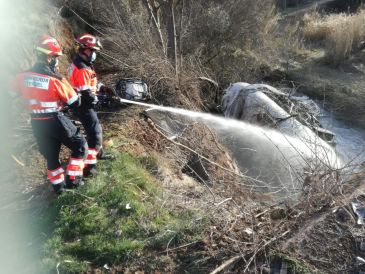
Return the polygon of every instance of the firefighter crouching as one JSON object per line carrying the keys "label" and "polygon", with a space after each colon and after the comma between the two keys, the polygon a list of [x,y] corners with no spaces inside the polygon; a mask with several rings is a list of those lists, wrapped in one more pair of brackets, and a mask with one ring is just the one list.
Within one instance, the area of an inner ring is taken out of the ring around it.
{"label": "firefighter crouching", "polygon": [[94,107],[98,101],[97,97],[97,93],[114,93],[111,89],[103,85],[98,85],[96,73],[94,69],[93,64],[96,58],[96,52],[101,50],[102,46],[98,38],[89,34],[82,34],[76,40],[79,47],[78,52],[71,65],[69,71],[69,79],[72,86],[81,96],[81,106],[73,110],[73,113],[78,117],[84,128],[87,136],[88,148],[87,158],[86,158],[85,163],[84,176],[92,176],[96,174],[96,167],[97,159],[112,159],[111,155],[105,155],[102,148],[102,129]]}
{"label": "firefighter crouching", "polygon": [[[34,66],[28,71],[18,74],[12,86],[14,91],[21,94],[26,101],[27,107],[30,112],[32,129],[38,145],[40,153],[44,156],[47,162],[47,176],[52,185],[54,192],[58,194],[62,192],[65,188],[74,188],[82,184],[84,160],[87,148],[87,144],[85,139],[71,120],[60,111],[65,104],[72,109],[79,106],[80,102],[79,97],[66,79],[56,73],[58,62],[58,57],[62,55],[61,47],[55,38],[44,34],[35,48],[38,60]],[[64,171],[59,160],[59,154],[62,143],[71,150],[71,156],[64,177]]]}

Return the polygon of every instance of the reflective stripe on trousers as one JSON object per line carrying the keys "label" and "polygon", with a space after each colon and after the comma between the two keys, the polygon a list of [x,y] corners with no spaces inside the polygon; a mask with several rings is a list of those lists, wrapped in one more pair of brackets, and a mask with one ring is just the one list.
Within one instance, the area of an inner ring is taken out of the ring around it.
{"label": "reflective stripe on trousers", "polygon": [[64,170],[61,166],[56,169],[52,170],[48,170],[47,172],[47,176],[50,182],[54,185],[59,184],[64,182]]}
{"label": "reflective stripe on trousers", "polygon": [[89,147],[87,157],[85,161],[85,163],[86,165],[91,164],[96,164],[97,162],[97,157],[98,151],[96,149],[90,148]]}
{"label": "reflective stripe on trousers", "polygon": [[66,175],[70,176],[70,179],[73,180],[77,177],[80,176],[82,177],[83,175],[84,162],[82,158],[70,158],[70,160],[66,170]]}

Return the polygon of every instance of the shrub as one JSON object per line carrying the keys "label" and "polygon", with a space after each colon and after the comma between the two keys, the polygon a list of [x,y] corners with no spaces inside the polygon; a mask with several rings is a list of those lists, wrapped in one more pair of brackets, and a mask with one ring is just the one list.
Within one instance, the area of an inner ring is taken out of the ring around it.
{"label": "shrub", "polygon": [[361,42],[365,39],[365,31],[364,27],[365,21],[365,10],[361,9],[357,14],[334,14],[322,16],[317,13],[314,13],[305,17],[305,25],[303,29],[303,35],[307,41],[324,43],[325,49],[326,59],[330,64],[338,65],[350,58],[352,54],[359,50],[361,46]]}
{"label": "shrub", "polygon": [[[90,22],[95,27],[102,32],[103,39],[105,43],[105,51],[110,57],[103,56],[109,61],[101,63],[105,71],[120,72],[118,76],[142,77],[150,84],[153,97],[157,102],[172,105],[183,106],[192,109],[203,108],[206,97],[215,98],[209,94],[201,95],[199,77],[213,78],[223,85],[227,85],[230,81],[249,80],[256,81],[260,76],[262,64],[269,68],[273,56],[277,56],[273,37],[277,31],[277,16],[272,0],[259,1],[255,0],[222,1],[214,0],[206,1],[200,0],[175,1],[176,38],[177,60],[168,53],[169,36],[169,15],[164,7],[173,1],[162,1],[146,0],[131,4],[131,1],[115,1],[107,2],[99,0],[87,1],[83,0],[79,1],[70,0],[68,6]],[[95,29],[85,26],[86,30],[99,34]],[[73,29],[78,32],[82,23],[78,19],[79,25]],[[147,2],[155,8],[147,9]]]}

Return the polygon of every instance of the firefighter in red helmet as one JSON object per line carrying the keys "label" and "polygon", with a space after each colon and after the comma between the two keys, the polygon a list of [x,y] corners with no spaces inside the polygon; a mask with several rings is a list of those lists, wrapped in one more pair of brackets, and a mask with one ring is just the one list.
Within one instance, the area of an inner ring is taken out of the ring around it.
{"label": "firefighter in red helmet", "polygon": [[[84,158],[86,154],[87,144],[85,139],[69,118],[59,111],[66,105],[72,108],[78,107],[80,103],[79,96],[65,79],[57,73],[58,57],[62,55],[61,47],[55,38],[47,35],[43,35],[35,48],[37,55],[37,63],[28,71],[18,74],[13,83],[12,88],[15,93],[20,93],[27,104],[27,108],[30,112],[32,129],[38,145],[40,153],[44,156],[47,162],[48,178],[52,185],[54,191],[59,194],[66,188],[73,188],[79,186],[82,182],[84,162]],[[62,143],[71,150],[71,156],[66,171],[63,169],[59,160],[59,154]]]}
{"label": "firefighter in red helmet", "polygon": [[96,174],[96,167],[97,159],[111,159],[111,155],[105,155],[102,148],[102,129],[99,120],[95,111],[95,106],[98,101],[97,97],[97,93],[113,93],[113,90],[103,85],[98,85],[96,73],[94,69],[93,64],[96,58],[97,52],[101,50],[102,46],[98,38],[90,34],[83,34],[76,38],[79,47],[78,52],[70,67],[69,74],[69,79],[72,86],[81,95],[81,106],[73,111],[75,115],[79,118],[85,130],[87,136],[88,148],[87,156],[85,162],[84,176],[92,176]]}

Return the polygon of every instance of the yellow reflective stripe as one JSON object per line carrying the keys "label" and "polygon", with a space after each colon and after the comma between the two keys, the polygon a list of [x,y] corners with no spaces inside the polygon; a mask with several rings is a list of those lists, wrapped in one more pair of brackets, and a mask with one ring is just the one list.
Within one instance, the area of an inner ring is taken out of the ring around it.
{"label": "yellow reflective stripe", "polygon": [[46,54],[47,54],[47,55],[51,53],[53,51],[47,50],[45,49],[40,47],[36,47],[36,51],[37,50]]}

